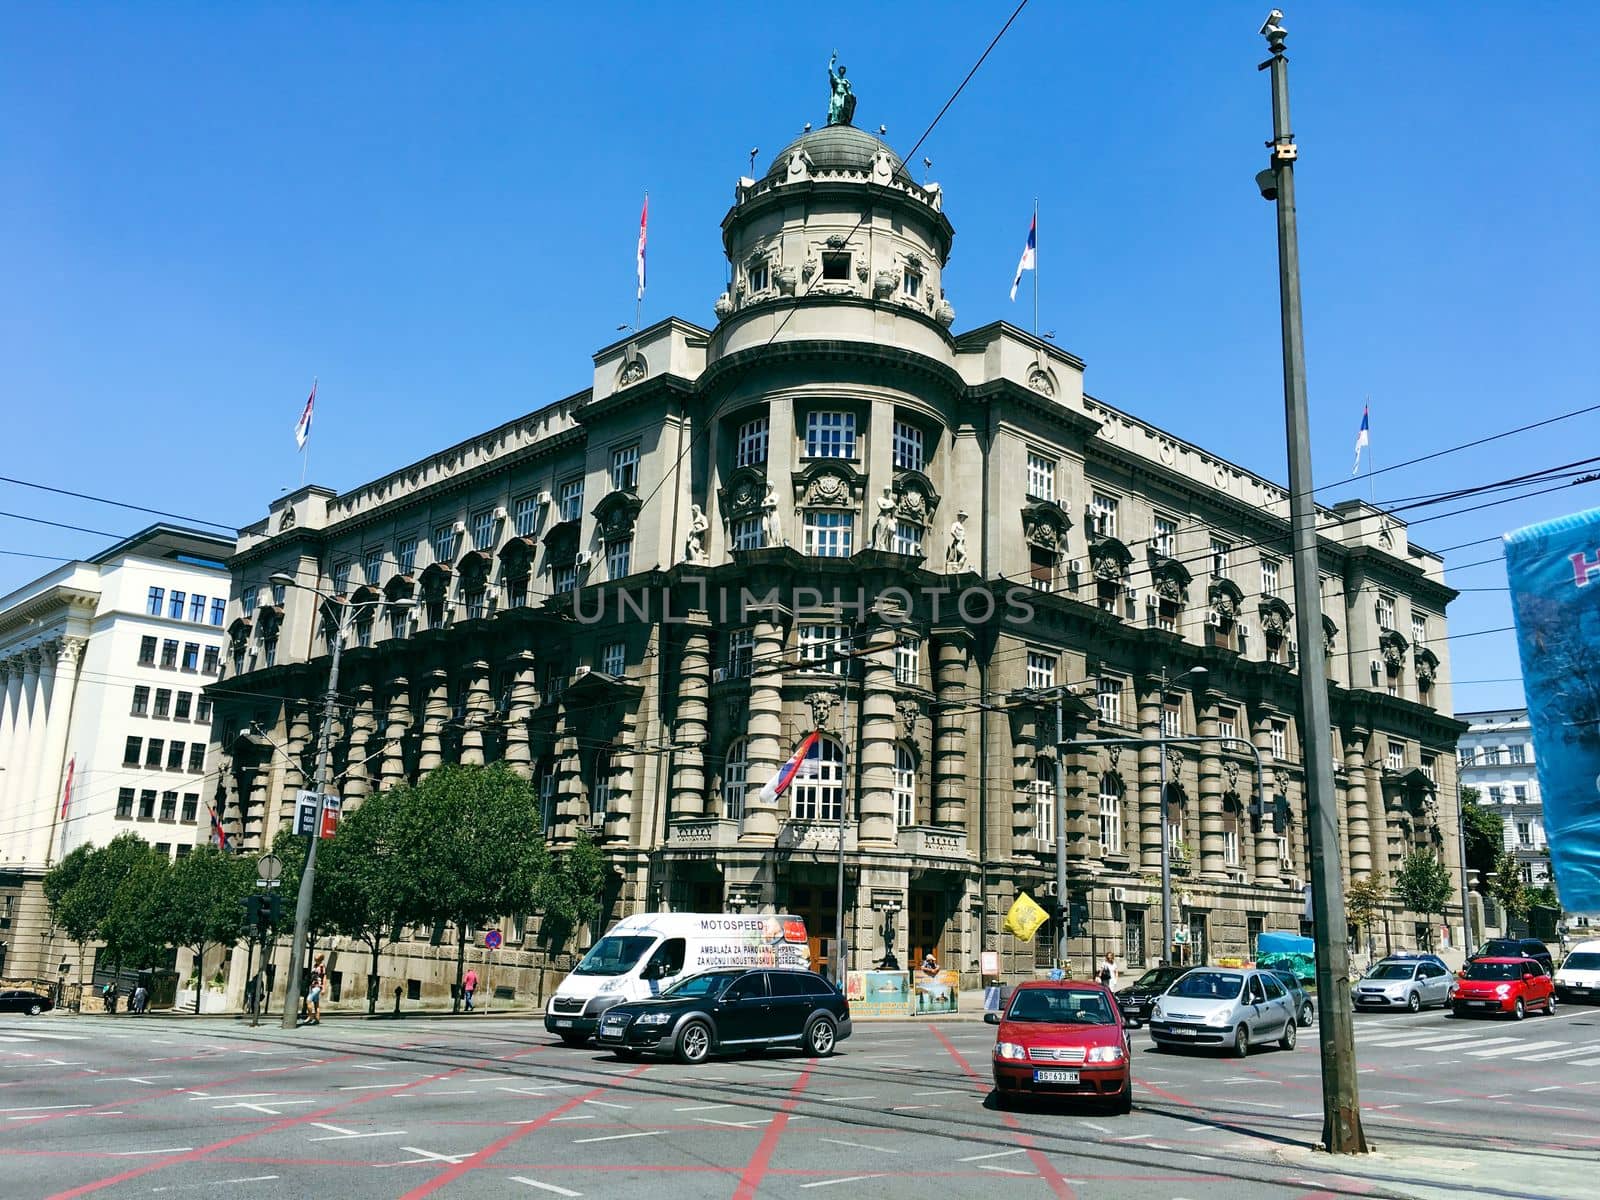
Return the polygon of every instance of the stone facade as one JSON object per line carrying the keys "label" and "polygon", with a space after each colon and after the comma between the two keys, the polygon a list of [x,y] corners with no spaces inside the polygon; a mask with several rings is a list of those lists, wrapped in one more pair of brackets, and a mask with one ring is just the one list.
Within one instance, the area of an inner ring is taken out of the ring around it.
{"label": "stone facade", "polygon": [[[1392,518],[1358,502],[1320,512],[1324,643],[1295,645],[1284,490],[1084,393],[1081,360],[1002,322],[957,334],[941,277],[953,236],[938,185],[916,186],[884,143],[856,128],[832,127],[802,136],[760,180],[742,179],[721,228],[731,276],[711,331],[671,318],[598,351],[591,388],[344,495],[311,486],[280,499],[238,539],[226,682],[217,699],[223,819],[246,848],[269,842],[311,769],[314,702],[327,676],[329,641],[309,591],[272,592],[276,571],[362,607],[343,658],[334,770],[350,800],[446,762],[504,759],[538,785],[548,840],[558,849],[587,828],[613,866],[608,909],[774,907],[803,914],[819,939],[834,937],[841,859],[849,966],[880,959],[887,927],[902,963],[930,949],[974,983],[981,950],[997,950],[1009,977],[1031,974],[1042,953],[999,927],[1019,890],[1044,899],[1054,877],[1057,788],[1071,893],[1087,920],[1069,947],[1078,970],[1110,947],[1142,962],[1160,956],[1156,874],[1163,835],[1174,851],[1176,921],[1200,955],[1247,954],[1253,930],[1299,927],[1307,853],[1295,666],[1301,653],[1324,654],[1331,668],[1342,861],[1355,875],[1393,870],[1412,845],[1434,846],[1455,865],[1455,723],[1449,716],[1444,567]],[[768,804],[759,789],[812,728],[824,733],[821,771]],[[1073,749],[1084,738],[1154,738],[1164,725],[1171,736],[1169,821],[1162,820],[1157,746]],[[449,976],[423,940],[398,952],[390,969],[431,989]],[[1258,798],[1249,740],[1265,757],[1268,794]]]}

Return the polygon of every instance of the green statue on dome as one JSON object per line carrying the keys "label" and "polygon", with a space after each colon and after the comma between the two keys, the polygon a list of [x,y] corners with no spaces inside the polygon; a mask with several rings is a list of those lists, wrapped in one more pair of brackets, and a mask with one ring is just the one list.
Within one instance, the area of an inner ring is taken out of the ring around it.
{"label": "green statue on dome", "polygon": [[828,75],[831,92],[828,110],[827,125],[851,125],[856,105],[856,98],[846,77],[846,68],[842,66],[835,68],[838,55],[836,49],[829,58]]}

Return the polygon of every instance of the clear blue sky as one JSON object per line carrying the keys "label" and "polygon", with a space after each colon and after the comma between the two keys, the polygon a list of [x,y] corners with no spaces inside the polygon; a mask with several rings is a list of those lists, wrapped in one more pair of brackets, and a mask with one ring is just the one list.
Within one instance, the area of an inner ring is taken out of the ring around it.
{"label": "clear blue sky", "polygon": [[[5,364],[6,473],[228,523],[248,523],[300,472],[290,431],[314,375],[322,380],[310,477],[341,490],[586,386],[591,352],[632,316],[633,246],[641,192],[651,191],[651,278],[645,321],[675,314],[708,326],[724,274],[717,227],[754,145],[765,160],[825,112],[824,62],[836,45],[861,97],[856,121],[907,151],[1011,10],[1012,0],[792,6],[702,5],[168,4],[31,5],[11,11],[0,69],[0,355]],[[1304,4],[1288,7],[1313,431],[1323,500],[1367,491],[1347,478],[1363,397],[1370,393],[1377,466],[1597,401],[1597,11],[1589,6]],[[962,329],[1003,317],[1027,325],[1030,306],[1005,298],[1035,195],[1039,196],[1043,326],[1087,362],[1091,393],[1274,478],[1284,478],[1273,212],[1253,188],[1271,126],[1259,4],[1091,4],[1033,2],[926,144],[958,234],[946,283]],[[1376,479],[1380,502],[1488,481],[1600,453],[1599,414]],[[1600,484],[1415,526],[1414,539],[1439,549],[1600,502]],[[1509,633],[1454,642],[1458,709],[1518,702],[1517,665]],[[144,523],[138,515],[0,484],[0,508],[122,534]],[[107,539],[0,518],[0,549],[68,557],[93,552]],[[1466,592],[1449,617],[1456,634],[1510,624],[1503,591]],[[0,554],[0,593],[51,564]],[[1451,573],[1456,587],[1503,588],[1503,570],[1492,564]],[[1464,565],[1496,554],[1493,544],[1448,555]]]}

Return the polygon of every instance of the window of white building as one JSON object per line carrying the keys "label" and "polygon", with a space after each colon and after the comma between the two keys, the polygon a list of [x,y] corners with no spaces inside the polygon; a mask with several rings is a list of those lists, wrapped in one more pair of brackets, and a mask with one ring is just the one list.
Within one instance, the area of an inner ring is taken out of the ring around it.
{"label": "window of white building", "polygon": [[582,519],[584,483],[582,478],[575,478],[563,482],[560,486],[559,505],[561,523]]}
{"label": "window of white building", "polygon": [[843,799],[843,751],[839,743],[825,736],[818,741],[818,754],[815,771],[803,777],[797,777],[790,788],[791,804],[791,819],[802,820],[839,821]]}
{"label": "window of white building", "polygon": [[1264,557],[1260,560],[1260,590],[1263,597],[1274,597],[1278,595],[1280,583],[1280,564],[1277,560]]}
{"label": "window of white building", "polygon": [[830,510],[806,511],[804,522],[804,553],[811,556],[828,557],[849,557],[852,552],[853,518],[851,513]]}
{"label": "window of white building", "polygon": [[1390,771],[1400,772],[1405,770],[1406,750],[1404,742],[1391,739],[1386,742],[1386,754],[1385,765]]}
{"label": "window of white building", "polygon": [[1176,542],[1178,525],[1175,519],[1157,514],[1153,520],[1153,544],[1157,553],[1166,557],[1175,557],[1177,551]]}
{"label": "window of white building", "polygon": [[855,417],[853,413],[833,411],[812,412],[807,415],[806,438],[806,456],[816,458],[830,458],[853,459],[855,455]]}
{"label": "window of white building", "polygon": [[637,489],[640,448],[638,443],[632,443],[613,449],[611,457],[611,486],[614,491],[633,491]]}
{"label": "window of white building", "polygon": [[762,519],[758,516],[748,516],[737,519],[732,526],[732,549],[737,550],[750,550],[762,548],[765,544],[765,531]]}
{"label": "window of white building", "polygon": [[493,549],[495,541],[495,530],[496,518],[493,509],[485,509],[474,514],[472,518],[472,536],[474,549],[487,551]]}
{"label": "window of white building", "polygon": [[514,506],[514,528],[517,537],[531,537],[536,530],[538,505],[536,496],[529,495],[518,498]]}
{"label": "window of white building", "polygon": [[829,623],[801,624],[798,631],[798,659],[812,670],[820,670],[839,675],[847,674],[847,660],[843,657],[851,652],[850,630],[846,625]]}
{"label": "window of white building", "polygon": [[735,741],[730,747],[725,758],[722,791],[722,818],[728,820],[739,820],[743,818],[747,775],[747,742],[742,738]]}
{"label": "window of white building", "polygon": [[1210,565],[1211,575],[1215,578],[1223,578],[1228,576],[1232,546],[1227,541],[1212,537],[1210,543]]}
{"label": "window of white building", "polygon": [[1287,722],[1280,720],[1272,720],[1269,726],[1270,746],[1272,758],[1283,760],[1287,758],[1287,735],[1288,731]]}
{"label": "window of white building", "polygon": [[752,629],[737,629],[729,632],[727,644],[727,673],[729,678],[738,678],[750,676],[753,668],[755,637]]}
{"label": "window of white building", "polygon": [[1379,628],[1385,630],[1392,630],[1395,626],[1395,597],[1380,594],[1376,600],[1375,613]]}
{"label": "window of white building", "polygon": [[921,556],[922,546],[924,531],[922,526],[906,521],[896,521],[893,542],[893,553],[906,556]]}
{"label": "window of white building", "polygon": [[1052,458],[1034,451],[1029,451],[1027,455],[1027,490],[1028,494],[1041,500],[1054,501],[1056,497],[1055,483],[1056,461]]}
{"label": "window of white building", "polygon": [[738,427],[735,461],[735,467],[755,466],[766,462],[768,457],[769,421],[768,416],[761,416],[745,422]]}
{"label": "window of white building", "polygon": [[925,465],[923,431],[907,422],[895,421],[893,425],[892,445],[894,465],[896,469],[922,471]]}
{"label": "window of white building", "polygon": [[1102,675],[1097,678],[1097,704],[1099,719],[1102,724],[1122,725],[1122,701],[1124,681],[1114,676]]}
{"label": "window of white building", "polygon": [[1100,537],[1117,537],[1118,515],[1120,504],[1119,499],[1100,492],[1093,492],[1091,499],[1091,521],[1093,535]]}
{"label": "window of white building", "polygon": [[606,544],[606,552],[608,579],[615,580],[626,577],[631,571],[631,562],[632,536],[614,539]]}
{"label": "window of white building", "polygon": [[602,651],[600,665],[600,670],[605,674],[619,678],[624,675],[626,666],[626,645],[623,641],[606,644]]}

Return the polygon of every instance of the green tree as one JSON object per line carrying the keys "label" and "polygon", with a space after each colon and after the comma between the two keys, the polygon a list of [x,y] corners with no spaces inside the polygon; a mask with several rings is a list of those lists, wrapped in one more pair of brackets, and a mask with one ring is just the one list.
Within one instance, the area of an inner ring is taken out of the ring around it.
{"label": "green tree", "polygon": [[1460,791],[1465,842],[1465,852],[1468,869],[1481,875],[1493,870],[1496,857],[1504,845],[1504,820],[1500,814],[1480,804],[1477,788],[1463,787]]}
{"label": "green tree", "polygon": [[[1406,856],[1394,883],[1394,893],[1407,909],[1427,917],[1442,915],[1452,893],[1452,883],[1449,870],[1436,854],[1426,849],[1415,849]],[[1428,921],[1425,940],[1431,949],[1433,939],[1432,922]]]}
{"label": "green tree", "polygon": [[1346,893],[1346,908],[1349,919],[1356,924],[1370,946],[1373,927],[1389,895],[1389,884],[1380,872],[1374,872],[1351,884]]}
{"label": "green tree", "polygon": [[404,885],[402,912],[407,922],[454,923],[457,931],[456,996],[465,970],[465,945],[471,930],[506,914],[533,912],[549,862],[539,827],[537,793],[503,762],[486,767],[449,765],[433,770],[414,786],[391,789],[396,810],[390,830],[396,876]]}
{"label": "green tree", "polygon": [[606,870],[603,855],[587,833],[580,833],[571,847],[551,857],[550,869],[543,874],[536,898],[537,906],[544,918],[543,933],[552,949],[559,949],[578,928],[593,924],[601,915]]}
{"label": "green tree", "polygon": [[232,947],[244,933],[242,901],[252,890],[254,877],[253,860],[236,859],[211,846],[203,846],[177,861],[166,875],[163,911],[165,939],[172,944],[190,949],[194,955],[196,978],[195,1012],[199,1013],[205,980],[204,959],[208,947]]}
{"label": "green tree", "polygon": [[126,965],[140,970],[163,965],[171,940],[167,935],[166,898],[171,865],[167,857],[133,834],[124,834],[108,843],[94,882],[109,894],[109,904],[97,930],[118,975]]}
{"label": "green tree", "polygon": [[381,952],[398,941],[410,892],[400,857],[394,853],[396,819],[404,796],[390,790],[366,797],[361,804],[341,820],[337,833],[319,849],[318,902],[335,932],[363,942],[372,955],[368,994],[368,1013],[375,1012]]}
{"label": "green tree", "polygon": [[1504,848],[1497,857],[1493,866],[1494,874],[1490,889],[1494,898],[1509,914],[1521,919],[1526,919],[1531,901],[1529,890],[1523,879],[1521,868],[1514,851]]}

